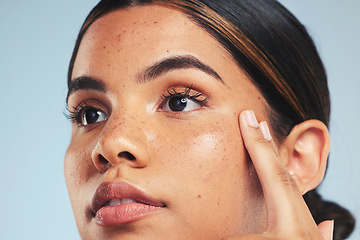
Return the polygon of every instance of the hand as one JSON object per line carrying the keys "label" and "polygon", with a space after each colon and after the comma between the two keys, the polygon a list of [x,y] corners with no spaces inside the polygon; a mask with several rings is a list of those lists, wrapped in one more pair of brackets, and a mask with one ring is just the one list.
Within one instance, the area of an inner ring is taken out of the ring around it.
{"label": "hand", "polygon": [[321,223],[317,226],[301,194],[295,181],[279,158],[276,146],[271,136],[266,122],[262,122],[258,123],[253,111],[245,111],[240,114],[239,120],[241,132],[245,146],[249,154],[255,168],[261,184],[264,196],[267,213],[267,228],[265,232],[261,234],[251,234],[231,236],[224,239],[250,240],[248,239],[257,240],[293,239],[332,240],[333,230],[333,221],[326,221]]}

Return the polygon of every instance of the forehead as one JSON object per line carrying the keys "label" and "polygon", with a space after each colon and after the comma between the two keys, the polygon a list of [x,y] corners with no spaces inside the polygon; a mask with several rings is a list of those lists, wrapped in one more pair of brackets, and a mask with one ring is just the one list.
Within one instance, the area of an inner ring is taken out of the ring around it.
{"label": "forehead", "polygon": [[[148,5],[144,6],[130,7],[124,9],[120,9],[109,13],[94,22],[85,35],[83,41],[91,41],[92,44],[104,43],[113,44],[109,46],[127,46],[136,44],[139,47],[144,44],[152,43],[154,48],[162,46],[163,43],[170,47],[180,46],[183,47],[190,42],[194,45],[197,45],[196,40],[202,39],[204,43],[209,41],[216,45],[218,44],[216,40],[211,37],[208,33],[193,22],[183,13],[170,8],[154,5]],[[175,38],[178,40],[174,42]]]}
{"label": "forehead", "polygon": [[[146,30],[153,29],[153,31],[160,30],[164,32],[175,32],[180,26],[181,30],[185,26],[191,22],[185,14],[174,9],[169,8],[157,5],[146,5],[142,6],[135,6],[118,9],[108,13],[96,20],[89,29],[87,34],[95,33],[101,31],[105,31],[109,34],[113,33],[113,31],[118,31],[132,29],[135,31],[125,32],[129,36],[133,37],[140,33],[135,30],[148,29]],[[189,25],[194,27],[194,23]]]}
{"label": "forehead", "polygon": [[[229,55],[216,40],[202,28],[197,25],[184,14],[173,9],[155,5],[145,5],[147,6],[132,7],[116,10],[107,14],[94,22],[87,31],[80,45],[74,67],[74,71],[76,71],[76,67],[81,61],[81,66],[84,67],[84,61],[92,61],[95,59],[107,59],[117,57],[119,58],[113,60],[125,62],[135,55],[137,56],[138,64],[148,64],[155,59],[160,59],[169,55],[189,53],[199,57],[209,59],[214,58],[223,59]],[[214,61],[215,67],[217,63]]]}

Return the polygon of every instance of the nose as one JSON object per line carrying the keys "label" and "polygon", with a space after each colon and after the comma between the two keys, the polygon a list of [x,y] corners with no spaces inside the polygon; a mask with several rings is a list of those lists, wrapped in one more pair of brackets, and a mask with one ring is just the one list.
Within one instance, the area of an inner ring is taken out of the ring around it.
{"label": "nose", "polygon": [[125,121],[113,120],[111,123],[109,118],[106,124],[102,130],[99,138],[92,152],[92,162],[99,172],[106,172],[110,167],[125,163],[134,168],[143,168],[147,166],[149,158],[145,135],[141,128],[136,126],[136,120],[129,121],[131,125],[125,123]]}

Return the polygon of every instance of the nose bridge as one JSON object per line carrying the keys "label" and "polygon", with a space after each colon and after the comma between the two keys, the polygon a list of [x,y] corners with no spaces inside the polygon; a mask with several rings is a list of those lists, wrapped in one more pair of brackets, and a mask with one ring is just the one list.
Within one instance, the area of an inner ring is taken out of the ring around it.
{"label": "nose bridge", "polygon": [[139,116],[135,115],[123,114],[118,114],[112,116],[109,118],[105,128],[103,129],[102,140],[104,143],[108,141],[127,144],[136,144],[136,142],[142,142],[142,139],[145,135],[142,130],[144,129],[139,126],[142,121],[140,120]]}
{"label": "nose bridge", "polygon": [[103,171],[110,166],[116,165],[122,162],[126,162],[135,167],[146,167],[148,160],[148,150],[146,144],[146,135],[143,126],[144,121],[142,121],[138,115],[129,113],[129,111],[113,112],[106,122],[104,127],[101,132],[96,145],[92,153],[92,157],[94,164],[99,170]]}

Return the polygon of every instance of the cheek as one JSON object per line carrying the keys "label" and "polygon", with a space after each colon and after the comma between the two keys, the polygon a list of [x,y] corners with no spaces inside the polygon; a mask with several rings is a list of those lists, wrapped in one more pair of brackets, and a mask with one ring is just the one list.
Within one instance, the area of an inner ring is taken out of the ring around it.
{"label": "cheek", "polygon": [[[156,162],[162,165],[156,168],[162,179],[167,179],[164,188],[172,195],[166,196],[170,198],[169,205],[183,216],[186,216],[187,220],[191,219],[191,226],[185,226],[199,232],[212,230],[217,232],[228,231],[233,232],[239,230],[244,232],[257,222],[253,219],[252,224],[247,224],[255,208],[261,205],[261,193],[254,170],[244,147],[236,119],[229,121],[224,118],[211,124],[193,124],[172,133],[167,133],[167,141],[163,140],[157,141],[157,148],[162,150],[157,151]],[[239,228],[239,224],[244,224],[244,229]],[[208,217],[209,212],[213,213],[212,218]],[[219,228],[219,222],[225,223]],[[161,142],[169,143],[160,146]]]}
{"label": "cheek", "polygon": [[78,145],[76,141],[72,141],[67,150],[65,156],[64,164],[65,178],[70,198],[72,204],[79,203],[80,202],[75,199],[80,197],[83,191],[85,191],[90,184],[89,183],[96,181],[96,169],[92,163],[91,156],[91,145],[90,143]]}
{"label": "cheek", "polygon": [[234,174],[234,172],[228,170],[234,167],[239,170],[239,163],[241,166],[244,162],[242,161],[243,152],[241,148],[237,148],[237,145],[243,144],[238,136],[229,136],[229,132],[225,132],[219,127],[213,127],[211,132],[203,132],[196,135],[194,142],[189,144],[188,150],[191,155],[188,159],[192,159],[192,162],[186,162],[198,171],[202,181],[210,181],[214,178],[220,178],[224,175],[220,173]]}
{"label": "cheek", "polygon": [[[208,220],[200,219],[198,221],[206,221],[207,226],[211,226],[215,229],[219,222],[228,222],[221,227],[230,231],[239,231],[241,234],[258,230],[258,224],[263,222],[264,204],[260,185],[254,168],[248,156],[240,135],[239,129],[228,127],[225,132],[222,127],[214,127],[212,132],[209,133],[199,134],[196,140],[197,144],[194,143],[189,145],[189,152],[195,153],[192,158],[196,164],[188,164],[194,177],[188,178],[188,185],[193,186],[192,198],[193,206],[197,205],[197,215],[207,216],[208,212],[214,212],[214,218]],[[194,211],[195,207],[193,207],[188,211]],[[224,231],[220,227],[219,232]]]}
{"label": "cheek", "polygon": [[67,184],[71,184],[70,188],[73,185],[77,185],[74,187],[77,187],[81,185],[85,182],[86,179],[89,179],[90,175],[89,169],[90,165],[91,159],[90,153],[84,149],[80,148],[77,148],[70,145],[67,151],[65,156],[64,167]]}
{"label": "cheek", "polygon": [[[166,137],[160,137],[155,142],[154,148],[157,155],[153,157],[161,166],[156,168],[161,171],[164,170],[163,174],[175,182],[177,186],[183,186],[189,194],[195,198],[202,196],[203,201],[205,197],[212,198],[219,196],[224,197],[235,191],[231,188],[237,186],[237,192],[243,191],[242,185],[249,180],[249,162],[242,141],[236,118],[232,122],[224,118],[213,123],[191,124],[185,127],[171,128],[177,130],[170,132],[166,132]],[[169,186],[171,181],[168,181]]]}
{"label": "cheek", "polygon": [[[174,139],[169,139],[167,146],[162,148],[162,153],[172,157],[171,165],[173,165],[175,169],[182,169],[193,172],[195,171],[199,174],[193,175],[204,181],[208,181],[213,177],[220,177],[218,173],[226,171],[232,168],[240,169],[244,167],[244,163],[245,153],[239,130],[236,123],[226,122],[224,118],[212,124],[207,123],[190,125],[179,130],[175,135]],[[167,134],[168,137],[175,134],[171,134]],[[166,164],[170,162],[165,162],[162,164]]]}

